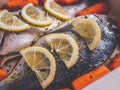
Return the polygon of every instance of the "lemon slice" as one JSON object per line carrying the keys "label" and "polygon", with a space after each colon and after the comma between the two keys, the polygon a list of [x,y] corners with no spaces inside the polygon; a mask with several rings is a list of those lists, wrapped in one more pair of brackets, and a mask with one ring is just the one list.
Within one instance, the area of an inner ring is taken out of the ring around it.
{"label": "lemon slice", "polygon": [[46,10],[47,11],[52,15],[55,17],[60,19],[61,20],[66,21],[64,20],[69,20],[71,17],[68,12],[68,11],[63,8],[63,7],[58,4],[53,0],[46,0],[46,3],[45,1],[44,7]]}
{"label": "lemon slice", "polygon": [[67,67],[67,68],[71,68],[75,63],[76,65],[76,63],[78,59],[79,52],[78,48],[78,44],[76,42],[70,35],[59,33],[54,33],[56,34],[51,34],[44,36],[44,37],[46,41],[50,46],[52,49],[53,50],[54,49],[59,56],[62,61],[64,62]]}
{"label": "lemon slice", "polygon": [[77,18],[75,19],[71,22],[73,26],[73,30],[79,34],[80,34],[80,35],[87,43],[90,50],[93,50],[98,47],[99,44],[101,39],[101,31],[98,25],[94,20],[86,18]]}
{"label": "lemon slice", "polygon": [[4,30],[11,31],[16,31],[14,32],[22,31],[26,30],[30,28],[30,26],[22,21],[12,14],[6,10],[4,10],[0,12],[0,28]]}
{"label": "lemon slice", "polygon": [[49,17],[43,13],[43,11],[39,8],[35,7],[32,3],[30,3],[28,4],[22,8],[21,13],[22,17],[28,22],[34,25],[41,26],[47,26],[51,24],[52,24],[52,20],[49,18],[51,17]]}
{"label": "lemon slice", "polygon": [[21,53],[23,57],[26,61],[28,64],[36,74],[36,75],[40,82],[43,89],[44,89],[48,86],[50,85],[54,78],[56,70],[56,64],[55,60],[53,56],[47,49],[37,46],[31,46],[33,47],[29,47],[22,50],[19,52]]}

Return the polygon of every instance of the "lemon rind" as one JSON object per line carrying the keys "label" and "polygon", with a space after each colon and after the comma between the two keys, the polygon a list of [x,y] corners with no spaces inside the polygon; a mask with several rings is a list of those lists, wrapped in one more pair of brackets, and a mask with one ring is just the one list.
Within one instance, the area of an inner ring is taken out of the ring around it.
{"label": "lemon rind", "polygon": [[[74,19],[69,22],[72,22],[77,19],[79,19],[79,20],[78,24],[80,22],[83,23],[87,24],[85,23],[92,25],[94,28],[95,34],[95,38],[92,42],[91,44],[87,44],[90,50],[93,50],[97,48],[100,43],[101,39],[101,31],[99,25],[92,19],[86,18],[82,18],[78,17]],[[75,31],[77,30],[72,29]],[[79,33],[78,31],[77,33]]]}
{"label": "lemon rind", "polygon": [[[15,32],[22,31],[26,30],[30,28],[30,26],[22,21],[24,24],[21,26],[10,26],[3,24],[5,23],[0,22],[0,28],[7,31],[14,31]],[[5,12],[6,12],[10,13],[6,10],[4,10],[0,12],[0,19]],[[18,19],[15,15],[14,17]],[[19,18],[19,20],[20,20],[20,19]]]}
{"label": "lemon rind", "polygon": [[[41,21],[37,20],[39,21],[37,21],[31,18],[25,13],[27,8],[30,6],[34,7],[35,6],[31,3],[28,4],[22,8],[21,12],[21,16],[28,22],[34,25],[39,26],[47,26],[51,24],[52,24],[53,21],[50,19],[51,18],[47,16],[48,18],[45,22]],[[40,10],[41,9],[36,8],[39,13],[41,13]]]}
{"label": "lemon rind", "polygon": [[[46,49],[42,47],[38,46],[31,46],[33,47],[28,47],[20,51],[20,52],[23,56],[23,57],[26,61],[28,64],[29,66],[29,63],[26,59],[24,55],[26,52],[31,51],[35,51],[33,52],[39,51],[45,55],[46,57],[47,55],[47,57],[50,61],[51,66],[50,69],[51,67],[50,71],[51,70],[50,74],[47,79],[46,81],[45,79],[45,81],[41,83],[42,88],[44,89],[50,85],[50,84],[54,79],[55,74],[56,70],[56,63],[54,58],[52,54]],[[33,71],[37,74],[38,74],[37,79],[38,77],[39,82],[40,81],[38,76],[39,76],[39,74],[35,68],[32,68]],[[31,67],[31,66],[30,65],[30,67]]]}
{"label": "lemon rind", "polygon": [[[64,61],[62,60],[65,64],[68,69],[74,66],[76,63],[78,59],[79,55],[79,49],[77,48],[79,48],[77,43],[70,35],[66,34],[58,33],[54,33],[56,34],[51,34],[44,36],[45,39],[48,44],[50,45],[50,43],[49,43],[52,39],[56,38],[60,38],[68,40],[69,41],[71,46],[73,47],[73,51],[71,59],[68,61]],[[63,38],[63,37],[64,37],[65,38]]]}
{"label": "lemon rind", "polygon": [[68,14],[67,16],[56,12],[50,8],[49,4],[51,1],[55,1],[53,0],[47,0],[44,5],[45,10],[55,17],[63,21],[70,20],[71,18],[72,17]]}

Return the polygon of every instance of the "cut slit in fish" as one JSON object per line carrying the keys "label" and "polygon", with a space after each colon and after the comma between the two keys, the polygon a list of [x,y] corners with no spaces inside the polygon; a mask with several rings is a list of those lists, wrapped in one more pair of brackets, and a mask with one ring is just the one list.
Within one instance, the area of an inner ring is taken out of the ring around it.
{"label": "cut slit in fish", "polygon": [[1,45],[4,37],[4,33],[6,33],[2,30],[0,30],[0,47]]}

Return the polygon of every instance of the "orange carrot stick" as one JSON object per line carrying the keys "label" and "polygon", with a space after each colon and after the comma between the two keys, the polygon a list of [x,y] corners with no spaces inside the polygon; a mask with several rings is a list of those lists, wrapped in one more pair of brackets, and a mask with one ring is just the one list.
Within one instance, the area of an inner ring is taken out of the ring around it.
{"label": "orange carrot stick", "polygon": [[103,65],[104,66],[101,66],[98,68],[82,76],[77,78],[77,79],[72,82],[72,87],[73,85],[74,90],[79,90],[85,87],[93,82],[97,80],[105,75],[111,71],[107,68],[107,67]]}
{"label": "orange carrot stick", "polygon": [[112,70],[120,66],[120,54],[116,56],[111,62],[108,67],[111,71]]}
{"label": "orange carrot stick", "polygon": [[82,10],[77,13],[76,12],[76,16],[78,16],[83,15],[96,13],[101,14],[105,13],[107,10],[107,4],[105,2],[102,2],[98,3],[94,5],[89,7]]}
{"label": "orange carrot stick", "polygon": [[7,73],[6,71],[2,70],[0,70],[0,81],[1,81],[6,78],[8,74]]}
{"label": "orange carrot stick", "polygon": [[71,5],[76,3],[80,1],[81,0],[55,0],[55,2],[59,3],[61,5]]}
{"label": "orange carrot stick", "polygon": [[[61,5],[71,5],[76,3],[80,1],[78,0],[54,0],[55,2]],[[46,0],[37,0],[39,1],[39,5],[42,5],[43,6]]]}
{"label": "orange carrot stick", "polygon": [[5,6],[7,10],[8,8],[9,11],[13,11],[21,9],[22,7],[29,3],[33,3],[34,5],[38,5],[38,0],[11,0],[7,2]]}

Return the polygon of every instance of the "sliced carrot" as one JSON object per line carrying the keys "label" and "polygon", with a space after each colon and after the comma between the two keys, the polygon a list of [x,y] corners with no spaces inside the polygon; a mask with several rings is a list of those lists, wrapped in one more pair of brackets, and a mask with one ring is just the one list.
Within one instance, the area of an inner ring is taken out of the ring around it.
{"label": "sliced carrot", "polygon": [[61,5],[71,5],[76,3],[80,1],[81,0],[55,0],[55,2],[59,3]]}
{"label": "sliced carrot", "polygon": [[97,80],[105,75],[111,71],[107,68],[107,67],[103,65],[104,66],[101,66],[98,68],[80,77],[79,77],[72,82],[72,87],[73,85],[74,90],[79,90],[85,87],[93,82]]}
{"label": "sliced carrot", "polygon": [[21,9],[22,7],[29,3],[33,3],[34,5],[38,5],[38,0],[11,0],[7,2],[5,6],[7,10],[8,8],[9,11],[13,11]]}
{"label": "sliced carrot", "polygon": [[108,67],[111,71],[112,70],[120,66],[120,54],[116,56],[110,63]]}
{"label": "sliced carrot", "polygon": [[100,2],[94,5],[84,9],[76,13],[76,16],[84,15],[89,14],[94,14],[95,13],[102,14],[106,12],[108,10],[107,5],[105,2]]}
{"label": "sliced carrot", "polygon": [[0,70],[0,81],[1,81],[6,78],[8,74],[7,73],[7,72],[1,69]]}

